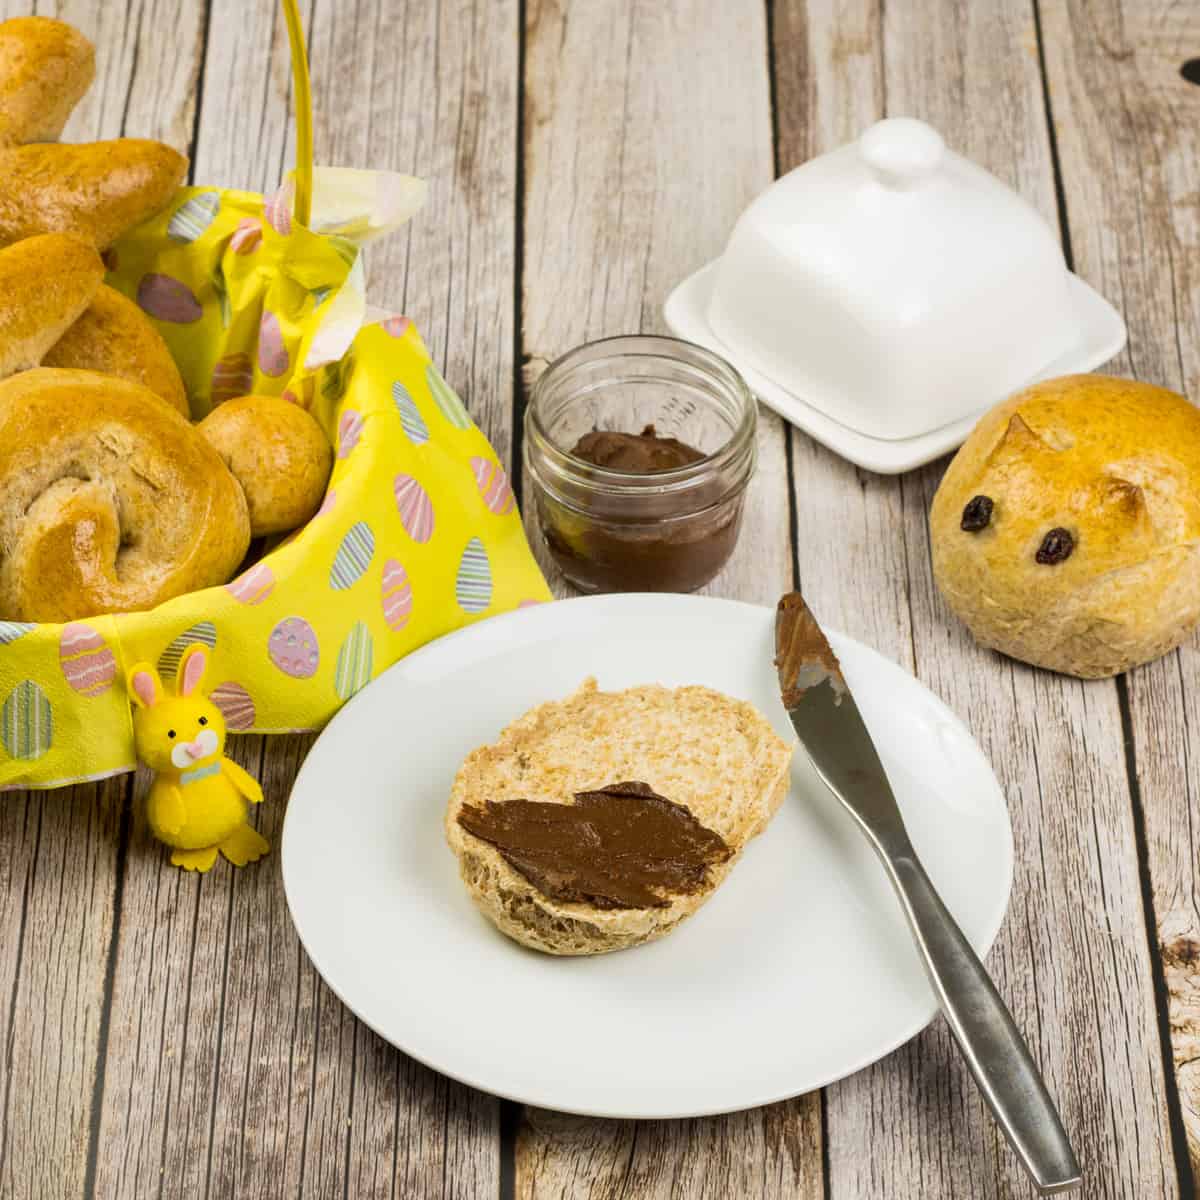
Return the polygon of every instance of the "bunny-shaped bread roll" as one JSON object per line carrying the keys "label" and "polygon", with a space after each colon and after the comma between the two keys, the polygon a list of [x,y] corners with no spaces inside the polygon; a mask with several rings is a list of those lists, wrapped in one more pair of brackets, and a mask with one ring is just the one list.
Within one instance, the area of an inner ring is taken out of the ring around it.
{"label": "bunny-shaped bread roll", "polygon": [[154,666],[145,662],[134,665],[127,674],[127,687],[134,706],[133,728],[139,759],[157,773],[148,797],[147,816],[154,835],[174,848],[172,864],[202,873],[211,869],[219,852],[237,867],[256,860],[268,852],[269,844],[247,823],[248,803],[260,803],[264,797],[260,785],[243,768],[222,754],[227,729],[220,709],[201,693],[208,664],[208,647],[196,643],[187,649],[178,664],[174,694],[167,694]]}
{"label": "bunny-shaped bread roll", "polygon": [[187,158],[160,142],[126,138],[77,146],[38,141],[44,136],[55,136],[91,80],[91,44],[68,25],[45,18],[17,18],[0,23],[0,246],[48,232],[76,233],[103,250],[130,228],[164,207],[187,173]]}
{"label": "bunny-shaped bread roll", "polygon": [[180,415],[140,385],[88,371],[36,368],[0,382],[0,620],[67,621],[98,613],[148,609],[174,596],[227,581],[242,561],[250,540],[248,511],[242,490],[206,439]]}

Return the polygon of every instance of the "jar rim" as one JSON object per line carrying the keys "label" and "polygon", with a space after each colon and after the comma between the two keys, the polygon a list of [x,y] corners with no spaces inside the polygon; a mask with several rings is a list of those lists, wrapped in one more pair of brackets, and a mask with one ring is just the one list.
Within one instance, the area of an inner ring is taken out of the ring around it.
{"label": "jar rim", "polygon": [[[740,374],[725,358],[695,343],[667,335],[649,334],[614,335],[584,343],[555,358],[534,384],[525,416],[527,449],[532,440],[551,462],[556,474],[573,475],[586,472],[589,489],[609,494],[667,494],[686,491],[716,470],[736,464],[738,459],[747,455],[753,464],[758,403]],[[683,361],[707,374],[731,400],[736,419],[725,442],[693,463],[650,473],[630,472],[592,463],[561,447],[551,436],[543,418],[543,405],[553,383],[575,366],[617,357]]]}

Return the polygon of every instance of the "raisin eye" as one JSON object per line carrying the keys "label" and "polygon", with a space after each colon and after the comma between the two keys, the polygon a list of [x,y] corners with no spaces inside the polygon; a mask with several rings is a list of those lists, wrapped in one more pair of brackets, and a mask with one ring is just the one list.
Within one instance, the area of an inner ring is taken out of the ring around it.
{"label": "raisin eye", "polygon": [[174,739],[176,736],[176,731],[172,729],[169,729],[167,735],[169,739]]}
{"label": "raisin eye", "polygon": [[1054,565],[1064,561],[1072,554],[1074,547],[1074,539],[1069,531],[1061,527],[1055,527],[1048,531],[1044,537],[1036,553],[1036,561],[1043,565]]}
{"label": "raisin eye", "polygon": [[201,726],[205,726],[208,724],[207,717],[203,716],[199,716],[199,723]]}
{"label": "raisin eye", "polygon": [[991,520],[994,507],[993,500],[989,497],[981,494],[973,497],[964,507],[960,525],[962,530],[968,532],[977,532],[987,527]]}

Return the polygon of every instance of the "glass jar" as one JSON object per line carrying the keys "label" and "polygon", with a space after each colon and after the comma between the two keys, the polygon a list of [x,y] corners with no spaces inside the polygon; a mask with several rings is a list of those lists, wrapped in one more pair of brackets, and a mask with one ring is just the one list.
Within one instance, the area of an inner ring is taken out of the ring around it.
{"label": "glass jar", "polygon": [[[556,360],[536,382],[525,416],[524,467],[531,482],[537,520],[551,554],[566,577],[581,591],[693,591],[710,581],[729,559],[740,531],[746,489],[756,464],[756,402],[739,374],[720,357],[694,344],[664,336],[623,336],[587,343]],[[658,450],[666,437],[692,460],[662,469],[616,469],[581,456],[580,440],[595,430],[642,436],[642,444]]]}

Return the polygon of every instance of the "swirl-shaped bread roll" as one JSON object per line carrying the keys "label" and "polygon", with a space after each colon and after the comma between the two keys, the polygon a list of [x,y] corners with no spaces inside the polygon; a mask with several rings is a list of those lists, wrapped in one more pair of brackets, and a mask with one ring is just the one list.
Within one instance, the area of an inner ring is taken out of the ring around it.
{"label": "swirl-shaped bread roll", "polygon": [[62,622],[100,613],[146,609],[182,593],[218,584],[233,576],[249,545],[249,518],[242,490],[204,437],[179,414],[138,384],[87,371],[40,368],[0,381],[0,619]]}

